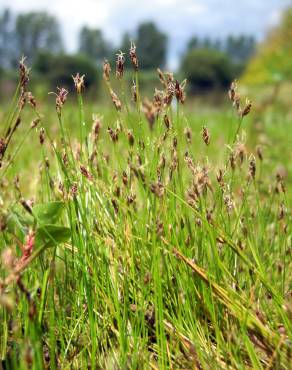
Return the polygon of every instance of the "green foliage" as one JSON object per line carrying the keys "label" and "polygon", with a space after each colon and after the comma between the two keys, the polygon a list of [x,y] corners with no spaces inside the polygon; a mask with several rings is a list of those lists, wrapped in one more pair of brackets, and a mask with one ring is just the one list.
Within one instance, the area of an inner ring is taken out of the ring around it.
{"label": "green foliage", "polygon": [[[289,116],[278,111],[261,114],[262,125],[254,125],[253,116],[246,116],[237,105],[222,110],[194,107],[193,102],[170,104],[184,95],[183,86],[176,82],[174,96],[173,85],[178,76],[161,75],[162,85],[157,80],[155,101],[129,102],[125,82],[120,80],[114,86],[112,74],[107,86],[121,101],[117,110],[101,104],[87,104],[80,92],[75,101],[59,99],[57,113],[54,101],[48,106],[36,97],[38,104],[34,110],[26,99],[22,108],[18,103],[22,93],[17,91],[1,128],[1,138],[6,138],[5,132],[12,133],[0,169],[0,255],[0,342],[1,366],[12,370],[45,369],[193,369],[233,369],[262,368],[289,369],[292,331],[290,316],[291,280],[291,186],[291,170],[289,138]],[[31,121],[37,117],[45,128],[45,140],[39,143],[39,127],[30,128]],[[153,79],[148,70],[143,78]],[[136,83],[140,88],[140,73]],[[33,196],[35,205],[28,201]]]}
{"label": "green foliage", "polygon": [[192,93],[193,92],[205,91],[212,89],[222,89],[228,87],[234,76],[234,67],[226,55],[218,51],[211,49],[195,49],[197,50],[192,50],[185,55],[182,61],[181,68],[181,72],[187,79]]}
{"label": "green foliage", "polygon": [[292,42],[291,44],[292,36],[292,8],[288,8],[284,13],[280,25],[270,32],[267,38],[258,49],[257,53],[248,66],[248,67],[242,81],[249,85],[276,84],[287,81],[292,81]]}
{"label": "green foliage", "polygon": [[76,75],[76,73],[85,74],[85,84],[87,88],[96,87],[98,83],[98,73],[97,68],[94,62],[90,59],[83,55],[67,55],[63,54],[59,55],[55,55],[48,53],[44,52],[38,54],[35,60],[33,67],[40,77],[45,76],[49,79],[51,87],[55,88],[57,86],[72,87],[72,76]]}
{"label": "green foliage", "polygon": [[57,222],[61,215],[64,208],[64,202],[58,201],[53,201],[55,202],[50,202],[42,204],[36,204],[33,208],[33,214],[36,218],[39,223],[41,224],[45,223],[46,224],[53,224]]}

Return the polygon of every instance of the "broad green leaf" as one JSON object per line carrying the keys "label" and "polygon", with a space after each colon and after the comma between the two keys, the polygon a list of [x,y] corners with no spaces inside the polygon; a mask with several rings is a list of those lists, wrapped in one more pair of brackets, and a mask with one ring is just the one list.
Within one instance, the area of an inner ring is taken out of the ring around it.
{"label": "broad green leaf", "polygon": [[43,225],[37,228],[36,233],[35,242],[36,246],[44,245],[44,243],[47,247],[52,246],[56,246],[57,244],[65,242],[70,238],[71,234],[71,228],[55,225],[51,225],[47,224],[49,225]]}
{"label": "broad green leaf", "polygon": [[33,208],[33,213],[37,219],[37,221],[41,224],[54,224],[58,221],[61,216],[62,212],[64,208],[64,203],[60,201],[52,201],[54,202],[50,202],[42,204],[36,204]]}
{"label": "broad green leaf", "polygon": [[13,212],[11,212],[7,218],[7,231],[11,234],[15,236],[21,241],[23,241],[24,238],[27,233],[27,225],[23,224],[20,220],[17,214]]}

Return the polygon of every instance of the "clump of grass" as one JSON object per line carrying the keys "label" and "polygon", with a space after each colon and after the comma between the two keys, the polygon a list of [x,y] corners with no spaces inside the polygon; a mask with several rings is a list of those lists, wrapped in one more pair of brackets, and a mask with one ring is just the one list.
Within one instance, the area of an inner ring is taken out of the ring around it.
{"label": "clump of grass", "polygon": [[[83,94],[86,77],[79,74],[73,77],[77,96],[75,111],[79,128],[79,142],[74,142],[66,111],[67,90],[59,88],[56,94],[56,112],[59,124],[59,137],[45,123],[38,133],[42,152],[41,174],[38,188],[40,196],[35,203],[24,198],[18,177],[14,183],[15,197],[5,199],[1,217],[1,240],[0,296],[1,312],[0,351],[3,366],[7,368],[79,368],[160,368],[289,368],[291,347],[291,261],[289,254],[291,247],[291,221],[283,175],[279,174],[273,181],[263,170],[265,159],[258,146],[254,154],[246,145],[242,131],[246,118],[252,108],[249,100],[242,106],[236,83],[232,84],[229,95],[236,114],[226,147],[220,147],[223,154],[212,159],[210,155],[215,143],[211,128],[205,125],[196,131],[192,129],[184,112],[186,81],[178,82],[172,74],[157,70],[161,87],[155,91],[152,99],[141,97],[139,89],[139,65],[136,47],[132,43],[129,54],[133,65],[134,97],[132,102],[127,101],[123,79],[125,53],[117,55],[116,76],[120,83],[120,91],[114,92],[109,62],[104,62],[104,80],[114,107],[110,121],[96,114],[92,118],[92,128],[86,116]],[[41,117],[32,94],[26,92],[28,70],[22,59],[20,70],[20,84],[7,120],[7,128],[0,140],[1,160],[5,159],[7,147],[18,126],[24,108],[29,102],[36,117],[28,132],[35,128]],[[1,180],[13,163],[8,156],[0,173]]]}

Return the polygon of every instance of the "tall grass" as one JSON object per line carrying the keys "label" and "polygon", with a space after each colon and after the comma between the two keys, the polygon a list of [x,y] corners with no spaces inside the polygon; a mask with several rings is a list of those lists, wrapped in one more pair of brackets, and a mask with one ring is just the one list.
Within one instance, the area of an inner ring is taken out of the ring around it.
{"label": "tall grass", "polygon": [[[229,92],[232,119],[225,117],[231,124],[223,135],[230,141],[218,145],[212,132],[215,125],[192,128],[189,118],[184,112],[185,82],[179,83],[171,74],[158,71],[162,90],[156,90],[151,101],[140,96],[136,48],[132,44],[130,54],[134,67],[133,102],[127,101],[123,83],[123,54],[118,55],[116,76],[120,81],[121,92],[114,92],[111,83],[112,77],[108,62],[104,66],[104,79],[113,103],[111,118],[94,115],[90,123],[83,100],[84,76],[75,75],[76,105],[66,116],[67,90],[60,88],[55,95],[59,133],[53,131],[27,89],[29,72],[22,59],[20,66],[20,83],[1,135],[1,236],[2,263],[0,269],[0,351],[3,368],[98,369],[175,369],[268,368],[289,369],[291,357],[291,218],[288,201],[291,196],[284,184],[285,174],[282,168],[272,178],[266,153],[259,147],[252,152],[242,132],[252,106],[248,100],[243,104],[235,82]],[[30,146],[29,137],[37,129],[41,140],[38,145],[42,164],[35,189],[36,203],[24,198],[24,181],[20,175],[5,188],[6,176],[21,159],[19,152]],[[16,146],[13,140],[22,124],[23,111],[30,104],[35,118]],[[79,142],[75,140],[73,120],[78,122]]]}

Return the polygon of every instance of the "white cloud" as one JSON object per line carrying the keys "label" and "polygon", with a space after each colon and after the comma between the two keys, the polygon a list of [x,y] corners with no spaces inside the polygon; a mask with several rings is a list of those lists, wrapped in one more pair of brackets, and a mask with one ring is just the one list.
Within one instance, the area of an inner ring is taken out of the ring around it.
{"label": "white cloud", "polygon": [[170,42],[170,60],[175,61],[178,54],[182,52],[189,37],[195,34],[203,36],[223,37],[230,33],[243,33],[254,34],[261,38],[267,28],[279,21],[279,15],[285,6],[289,4],[291,0],[248,0],[242,1],[228,0],[96,0],[84,0],[80,1],[70,0],[0,0],[0,11],[6,7],[16,12],[36,10],[45,10],[57,16],[62,27],[66,44],[69,50],[76,48],[79,30],[83,24],[102,29],[107,37],[117,43],[125,31],[133,31],[140,21],[153,19],[162,30],[168,33]]}

